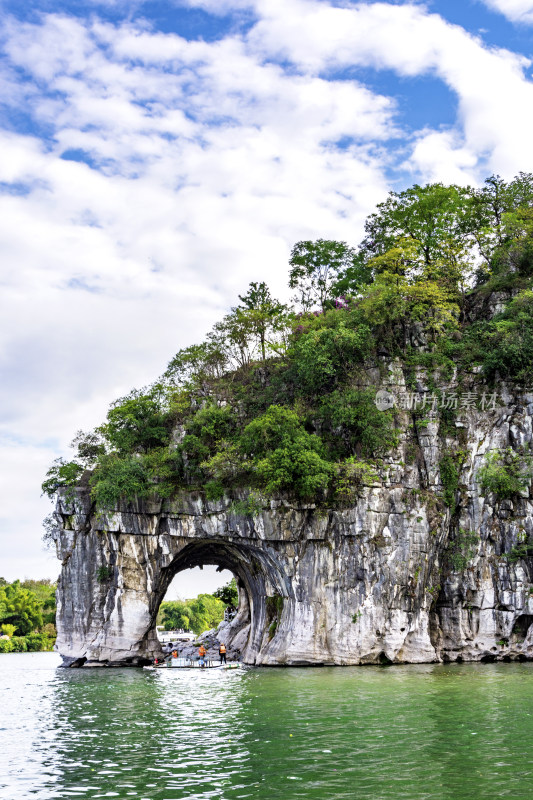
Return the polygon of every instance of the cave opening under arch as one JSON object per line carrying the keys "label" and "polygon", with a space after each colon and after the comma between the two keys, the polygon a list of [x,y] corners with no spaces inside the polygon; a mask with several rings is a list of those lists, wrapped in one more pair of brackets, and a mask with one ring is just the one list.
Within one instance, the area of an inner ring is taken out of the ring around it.
{"label": "cave opening under arch", "polygon": [[239,657],[244,657],[248,662],[254,660],[254,654],[260,651],[262,641],[267,634],[270,621],[269,597],[288,597],[290,592],[284,575],[278,564],[260,548],[245,542],[203,538],[186,544],[162,570],[157,588],[153,593],[151,613],[153,629],[161,605],[174,578],[182,571],[214,564],[220,570],[228,570],[235,577],[239,594],[237,611],[234,617],[224,625],[223,634],[226,644],[235,648]]}

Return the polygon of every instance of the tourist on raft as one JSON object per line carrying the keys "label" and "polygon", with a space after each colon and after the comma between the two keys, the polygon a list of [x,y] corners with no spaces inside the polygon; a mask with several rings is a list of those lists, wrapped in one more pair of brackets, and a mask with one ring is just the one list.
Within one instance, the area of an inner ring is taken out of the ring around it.
{"label": "tourist on raft", "polygon": [[219,649],[220,663],[227,663],[226,651],[226,647],[224,643],[220,643]]}
{"label": "tourist on raft", "polygon": [[171,665],[172,659],[177,659],[178,657],[178,653],[177,649],[174,649],[173,651],[166,656],[165,661],[167,665]]}
{"label": "tourist on raft", "polygon": [[206,662],[205,661],[206,652],[207,652],[205,648],[202,643],[199,649],[198,653],[199,657],[199,664],[201,667],[205,666]]}

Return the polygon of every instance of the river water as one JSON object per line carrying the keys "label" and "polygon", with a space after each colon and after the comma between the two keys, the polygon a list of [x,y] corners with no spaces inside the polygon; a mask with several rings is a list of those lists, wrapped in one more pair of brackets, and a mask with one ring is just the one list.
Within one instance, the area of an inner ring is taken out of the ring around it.
{"label": "river water", "polygon": [[391,667],[254,669],[219,672],[153,672],[137,669],[60,670],[55,653],[0,655],[0,797],[4,800],[31,798],[138,798],[142,800],[235,800],[239,798],[299,800],[399,800],[458,800],[531,799],[533,795],[533,664],[395,666]]}

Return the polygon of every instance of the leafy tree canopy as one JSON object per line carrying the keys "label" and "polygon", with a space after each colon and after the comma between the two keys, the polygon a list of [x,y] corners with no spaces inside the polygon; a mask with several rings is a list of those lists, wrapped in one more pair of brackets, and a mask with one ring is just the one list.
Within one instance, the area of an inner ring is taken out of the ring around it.
{"label": "leafy tree canopy", "polygon": [[135,390],[127,396],[116,401],[109,410],[107,417],[107,422],[102,425],[98,432],[103,435],[112,449],[120,453],[145,452],[155,447],[165,444],[168,438],[169,426],[169,419],[164,407],[165,401],[165,396],[160,387],[156,385],[145,392]]}
{"label": "leafy tree canopy", "polygon": [[41,605],[35,594],[28,589],[22,587],[19,580],[0,588],[0,621],[4,624],[9,624],[15,626],[17,633],[23,636],[30,633],[35,629],[43,625]]}
{"label": "leafy tree canopy", "polygon": [[533,379],[533,362],[531,356],[533,349],[533,290],[527,289],[518,293],[509,303],[505,310],[488,321],[477,322],[467,329],[458,352],[464,359],[482,365],[487,378],[492,381],[497,377],[514,380],[521,384],[529,384]]}
{"label": "leafy tree canopy", "polygon": [[327,487],[331,471],[329,463],[323,458],[324,448],[320,437],[305,431],[298,416],[294,411],[278,406],[271,406],[265,414],[249,423],[244,430],[241,440],[241,447],[245,454],[253,458],[255,470],[259,478],[264,484],[267,493],[291,490],[297,497],[306,500]]}
{"label": "leafy tree canopy", "polygon": [[[295,299],[305,311],[317,305],[324,309],[328,300],[340,294],[343,286],[342,281],[346,281],[346,288],[353,290],[367,282],[369,275],[357,255],[355,249],[342,242],[319,239],[315,241],[301,241],[294,246],[290,258],[289,287],[296,290]],[[337,294],[332,290],[336,287]]]}
{"label": "leafy tree canopy", "polygon": [[531,482],[533,471],[533,460],[530,454],[514,452],[510,447],[503,451],[493,451],[486,456],[484,465],[478,471],[478,479],[483,493],[492,492],[499,499],[510,499],[519,494],[527,488]]}
{"label": "leafy tree canopy", "polygon": [[279,354],[283,346],[281,335],[286,330],[287,307],[271,297],[270,291],[265,283],[252,282],[249,286],[248,292],[243,296],[239,295],[241,305],[234,309],[234,313],[241,322],[247,325],[253,340],[259,350],[262,360],[266,360],[267,352]]}
{"label": "leafy tree canopy", "polygon": [[212,382],[223,377],[228,365],[226,354],[213,335],[210,335],[205,343],[188,347],[179,351],[170,362],[162,378],[172,386],[183,386],[201,396],[208,396]]}
{"label": "leafy tree canopy", "polygon": [[365,224],[366,237],[363,242],[363,249],[374,255],[381,255],[390,250],[398,239],[406,238],[415,243],[418,256],[424,265],[429,266],[440,261],[448,252],[449,246],[461,252],[471,237],[470,217],[468,211],[471,192],[467,189],[435,183],[423,187],[416,185],[400,193],[391,192],[387,200],[377,206],[377,211],[368,218]]}
{"label": "leafy tree canopy", "polygon": [[295,339],[290,351],[292,358],[292,368],[295,374],[295,380],[298,390],[308,395],[314,395],[335,387],[346,380],[354,363],[360,363],[371,353],[372,343],[371,328],[363,322],[354,328],[348,322],[333,311],[329,315],[337,315],[336,325],[312,329]]}
{"label": "leafy tree canopy", "polygon": [[57,458],[47,472],[45,479],[42,485],[42,492],[52,498],[58,490],[65,487],[76,485],[84,471],[83,465],[76,461],[67,462],[62,458]]}
{"label": "leafy tree canopy", "polygon": [[221,599],[209,594],[200,594],[197,598],[189,600],[168,601],[161,603],[162,624],[166,630],[191,630],[198,635],[217,626],[224,619],[225,604]]}
{"label": "leafy tree canopy", "polygon": [[227,607],[236,608],[238,605],[238,590],[236,580],[234,576],[228,583],[214,592],[213,596],[221,600]]}
{"label": "leafy tree canopy", "polygon": [[471,203],[469,210],[472,232],[481,254],[487,265],[490,265],[497,248],[506,244],[513,236],[506,223],[507,215],[512,214],[532,206],[533,202],[533,175],[522,172],[509,182],[505,182],[499,175],[494,175],[488,178],[480,190],[470,190]]}

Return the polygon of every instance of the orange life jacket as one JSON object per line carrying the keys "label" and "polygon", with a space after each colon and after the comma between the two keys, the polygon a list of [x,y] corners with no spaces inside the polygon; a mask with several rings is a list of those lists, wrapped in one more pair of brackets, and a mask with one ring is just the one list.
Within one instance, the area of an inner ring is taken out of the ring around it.
{"label": "orange life jacket", "polygon": [[199,653],[200,657],[202,657],[206,655],[206,651],[202,644],[202,646],[199,649]]}
{"label": "orange life jacket", "polygon": [[226,649],[225,645],[221,644],[219,648],[219,652],[220,654],[224,654],[226,653]]}

